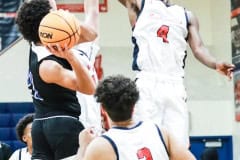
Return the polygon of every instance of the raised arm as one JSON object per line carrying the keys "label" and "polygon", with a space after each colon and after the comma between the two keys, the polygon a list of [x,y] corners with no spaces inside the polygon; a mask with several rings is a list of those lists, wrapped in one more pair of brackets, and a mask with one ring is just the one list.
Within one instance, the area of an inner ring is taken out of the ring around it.
{"label": "raised arm", "polygon": [[57,8],[56,1],[54,0],[49,0],[49,2],[52,8],[52,10],[57,10]]}
{"label": "raised arm", "polygon": [[141,6],[142,0],[117,0],[124,6],[125,6],[128,12],[128,15],[131,26],[134,27],[135,24],[137,19],[137,15],[139,14]]}
{"label": "raised arm", "polygon": [[99,0],[84,0],[85,19],[81,26],[81,33],[79,41],[79,43],[86,42],[95,41],[98,35],[98,28],[99,21],[98,23],[99,16],[99,10],[98,8]]}
{"label": "raised arm", "polygon": [[85,0],[84,3],[85,20],[85,24],[89,25],[91,27],[98,33],[99,33],[99,0]]}
{"label": "raised arm", "polygon": [[97,32],[88,25],[83,23],[80,25],[80,28],[81,32],[80,37],[78,43],[89,42],[94,41],[97,37]]}
{"label": "raised arm", "polygon": [[129,0],[118,0],[123,6],[127,7],[127,1]]}
{"label": "raised arm", "polygon": [[89,73],[85,66],[81,63],[79,61],[76,54],[75,54],[70,50],[65,49],[64,51],[59,45],[57,49],[50,45],[48,47],[51,53],[59,57],[66,59],[72,67],[73,71],[65,69],[63,66],[58,63],[51,60],[44,60],[40,65],[39,72],[41,79],[47,83],[53,83],[72,90],[78,91],[85,94],[94,94],[95,90],[95,83]]}
{"label": "raised arm", "polygon": [[199,25],[198,18],[189,11],[187,13],[190,23],[189,28],[189,35],[188,39],[189,45],[194,55],[199,61],[205,65],[210,68],[215,69],[220,73],[227,76],[230,80],[232,77],[232,72],[234,68],[234,66],[235,65],[224,62],[219,62],[210,54],[208,49],[205,46],[201,38],[199,31]]}

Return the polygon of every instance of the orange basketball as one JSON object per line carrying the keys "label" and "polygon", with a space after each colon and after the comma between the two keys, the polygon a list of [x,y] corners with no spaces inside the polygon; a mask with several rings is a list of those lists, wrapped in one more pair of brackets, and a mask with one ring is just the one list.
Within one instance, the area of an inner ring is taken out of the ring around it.
{"label": "orange basketball", "polygon": [[52,44],[56,44],[58,43],[64,49],[66,45],[69,48],[73,47],[77,42],[78,42],[81,31],[80,30],[80,24],[76,17],[72,14],[67,11],[62,10],[58,10],[49,13],[44,17],[40,23],[39,30],[39,36],[41,41],[43,45]]}

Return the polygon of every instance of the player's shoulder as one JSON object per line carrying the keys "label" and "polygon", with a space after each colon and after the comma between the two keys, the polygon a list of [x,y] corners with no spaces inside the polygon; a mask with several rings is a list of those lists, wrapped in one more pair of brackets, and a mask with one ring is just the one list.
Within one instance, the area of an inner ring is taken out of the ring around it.
{"label": "player's shoulder", "polygon": [[86,159],[90,159],[107,160],[116,159],[116,155],[112,146],[107,139],[101,136],[100,136],[96,138],[95,138],[88,146],[86,150],[85,155]]}
{"label": "player's shoulder", "polygon": [[18,149],[14,151],[9,159],[10,160],[14,160],[18,159],[21,149]]}

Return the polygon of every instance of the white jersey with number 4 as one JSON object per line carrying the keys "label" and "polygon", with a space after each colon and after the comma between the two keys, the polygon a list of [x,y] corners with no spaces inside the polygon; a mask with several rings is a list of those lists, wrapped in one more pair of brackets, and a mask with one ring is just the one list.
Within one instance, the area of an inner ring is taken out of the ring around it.
{"label": "white jersey with number 4", "polygon": [[179,79],[184,77],[184,61],[186,57],[186,50],[187,44],[186,39],[188,32],[187,27],[188,21],[187,23],[186,12],[184,8],[176,5],[168,6],[164,4],[161,0],[142,0],[142,7],[134,28],[133,29],[133,36],[132,41],[135,46],[134,51],[133,70],[143,71],[142,74],[146,72],[155,74],[159,74],[165,78],[168,77],[172,79]]}

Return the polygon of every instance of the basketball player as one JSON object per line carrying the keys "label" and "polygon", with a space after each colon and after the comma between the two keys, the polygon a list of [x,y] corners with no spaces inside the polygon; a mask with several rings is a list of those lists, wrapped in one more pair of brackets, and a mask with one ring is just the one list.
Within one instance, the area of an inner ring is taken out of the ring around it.
{"label": "basketball player", "polygon": [[135,82],[123,76],[119,75],[117,76],[111,76],[102,81],[97,88],[95,95],[98,102],[100,102],[103,109],[111,121],[111,128],[102,135],[94,139],[96,132],[90,129],[87,129],[80,133],[79,141],[81,146],[77,155],[77,160],[137,160],[141,159],[152,160],[166,160],[170,159],[181,160],[195,160],[194,156],[184,147],[178,144],[168,132],[149,121],[136,121],[131,117],[134,110],[134,106],[139,97],[139,93],[136,87]]}
{"label": "basketball player", "polygon": [[[55,2],[52,0],[31,0],[31,1],[23,3],[18,12],[16,20],[20,31],[25,39],[29,42],[30,46],[28,85],[32,92],[32,96],[35,107],[35,118],[32,127],[32,132],[33,150],[32,159],[46,159],[50,160],[69,159],[76,154],[78,147],[78,133],[84,129],[82,123],[78,120],[80,113],[80,106],[76,94],[76,90],[85,94],[93,94],[95,91],[95,84],[92,78],[89,74],[86,68],[79,60],[77,55],[67,48],[63,50],[58,44],[56,49],[49,45],[48,49],[41,44],[38,34],[38,29],[40,22],[45,15],[49,13],[52,8],[49,2]],[[79,43],[84,42],[93,41],[97,36],[96,32],[87,24],[81,23],[80,27],[81,33]]]}
{"label": "basketball player", "polygon": [[[99,129],[103,128],[101,126],[101,121],[100,106],[96,101],[93,95],[87,95],[80,92],[79,93],[78,91],[77,96],[81,105],[81,111],[80,120],[84,125],[86,127],[94,127]],[[88,69],[90,74],[94,80],[94,81],[97,85],[98,81],[98,77],[94,66],[96,56],[99,54],[99,50],[98,41],[99,37],[98,37],[93,41],[91,42],[81,43],[74,48],[79,52],[80,50],[79,58]],[[85,23],[89,24],[94,30],[98,32],[99,30],[99,0],[94,0],[92,1],[84,1],[84,3]]]}
{"label": "basketball player", "polygon": [[134,46],[133,61],[132,68],[136,73],[136,81],[140,94],[140,99],[135,110],[135,118],[144,120],[147,119],[151,119],[160,126],[165,126],[169,131],[173,133],[182,144],[189,145],[188,126],[188,110],[186,106],[186,97],[185,88],[183,84],[184,76],[184,70],[186,55],[187,43],[189,44],[195,57],[202,63],[208,67],[215,70],[231,79],[234,65],[222,62],[218,62],[215,58],[211,56],[208,50],[204,45],[199,34],[199,26],[198,19],[191,12],[180,6],[176,5],[170,5],[168,0],[118,0],[122,5],[126,7],[128,12],[130,23],[132,27],[132,41]]}
{"label": "basketball player", "polygon": [[31,135],[32,123],[34,118],[34,114],[30,113],[26,115],[19,120],[16,126],[16,132],[19,140],[26,144],[26,147],[18,149],[13,153],[9,159],[10,160],[31,160],[32,150],[32,139]]}

